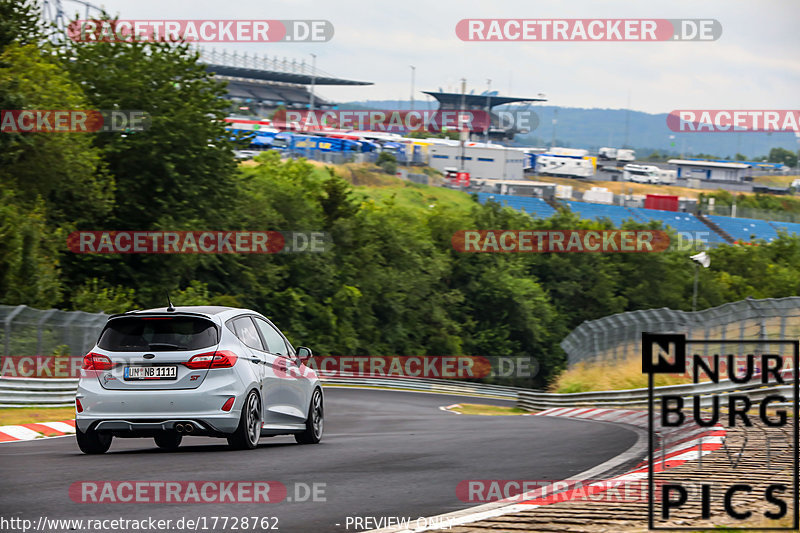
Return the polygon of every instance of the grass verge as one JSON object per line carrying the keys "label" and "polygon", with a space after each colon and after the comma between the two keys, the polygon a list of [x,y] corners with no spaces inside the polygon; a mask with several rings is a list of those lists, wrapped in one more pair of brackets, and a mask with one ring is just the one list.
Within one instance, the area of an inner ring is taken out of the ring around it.
{"label": "grass verge", "polygon": [[491,416],[500,416],[517,415],[529,413],[528,411],[515,407],[498,406],[481,404],[468,404],[462,403],[449,409],[450,410],[461,414]]}
{"label": "grass verge", "polygon": [[[623,390],[647,387],[647,375],[642,373],[642,362],[640,357],[635,357],[622,361],[612,361],[582,362],[561,373],[551,387],[551,392],[566,393],[612,390]],[[664,374],[655,374],[654,386],[662,386],[686,383],[691,383],[691,377],[675,376]]]}
{"label": "grass verge", "polygon": [[28,423],[36,423],[60,421],[74,419],[76,410],[72,407],[42,408],[44,407],[22,407],[20,408],[4,408],[0,409],[0,426],[5,425],[16,425]]}

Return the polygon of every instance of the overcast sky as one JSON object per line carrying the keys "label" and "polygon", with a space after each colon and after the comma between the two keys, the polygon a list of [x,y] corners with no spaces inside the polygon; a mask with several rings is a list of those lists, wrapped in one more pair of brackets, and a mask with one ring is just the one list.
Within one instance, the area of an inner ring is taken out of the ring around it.
{"label": "overcast sky", "polygon": [[[461,78],[467,78],[468,91],[482,92],[491,78],[491,89],[514,96],[545,94],[550,105],[582,107],[625,108],[630,94],[630,108],[658,114],[676,109],[800,109],[800,3],[796,0],[535,0],[404,0],[400,2],[352,0],[244,0],[222,1],[174,0],[92,0],[123,19],[325,19],[332,22],[336,36],[328,43],[306,43],[218,44],[216,48],[310,60],[310,53],[316,54],[318,68],[340,77],[375,82],[373,86],[341,88],[319,87],[320,95],[336,100],[410,99],[411,64],[416,67],[416,100],[423,100],[420,90],[450,89],[457,92]],[[719,20],[724,30],[720,39],[713,42],[463,42],[455,35],[456,22],[468,18],[711,18]],[[64,0],[64,5],[73,10],[76,5]]]}

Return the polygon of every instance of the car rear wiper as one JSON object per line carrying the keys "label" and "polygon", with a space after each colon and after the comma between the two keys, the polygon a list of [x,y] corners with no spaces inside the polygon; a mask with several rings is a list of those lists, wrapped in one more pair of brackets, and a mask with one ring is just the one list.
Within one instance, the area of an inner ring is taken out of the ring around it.
{"label": "car rear wiper", "polygon": [[155,347],[163,347],[175,349],[180,350],[186,349],[186,347],[184,346],[180,346],[175,344],[167,343],[151,343],[150,342],[149,347],[151,350]]}

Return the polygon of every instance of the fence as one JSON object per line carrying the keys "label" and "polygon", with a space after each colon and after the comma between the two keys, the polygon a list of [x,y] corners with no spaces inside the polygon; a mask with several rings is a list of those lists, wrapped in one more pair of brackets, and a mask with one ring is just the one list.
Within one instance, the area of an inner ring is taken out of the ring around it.
{"label": "fence", "polygon": [[[800,337],[800,296],[777,299],[749,299],[695,312],[678,311],[665,308],[622,313],[583,323],[570,333],[560,344],[568,356],[569,367],[581,361],[604,360],[621,360],[641,355],[641,333],[684,333],[689,339],[704,340],[780,340]],[[776,351],[782,355],[788,355],[789,346],[779,345]],[[746,347],[743,343],[734,349],[743,354]],[[703,348],[706,356],[714,348],[707,345]]]}
{"label": "fence", "polygon": [[724,216],[730,217],[735,215],[736,218],[746,218],[773,221],[797,223],[800,222],[800,214],[787,211],[771,210],[737,206],[734,214],[732,206],[726,205],[715,205],[713,211],[706,205],[702,207],[708,214]]}
{"label": "fence", "polygon": [[14,306],[0,305],[0,320],[3,326],[0,332],[0,339],[3,349],[2,356],[59,355],[82,356],[94,346],[99,334],[109,315],[98,313],[94,314],[78,311],[44,310],[34,309],[24,305]]}

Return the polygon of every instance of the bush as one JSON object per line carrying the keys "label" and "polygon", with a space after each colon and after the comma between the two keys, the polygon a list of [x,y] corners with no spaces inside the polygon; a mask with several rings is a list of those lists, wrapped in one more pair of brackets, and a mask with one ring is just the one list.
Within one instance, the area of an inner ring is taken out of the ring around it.
{"label": "bush", "polygon": [[381,152],[378,156],[376,164],[384,170],[388,174],[395,175],[397,171],[397,161],[396,156],[388,152]]}

